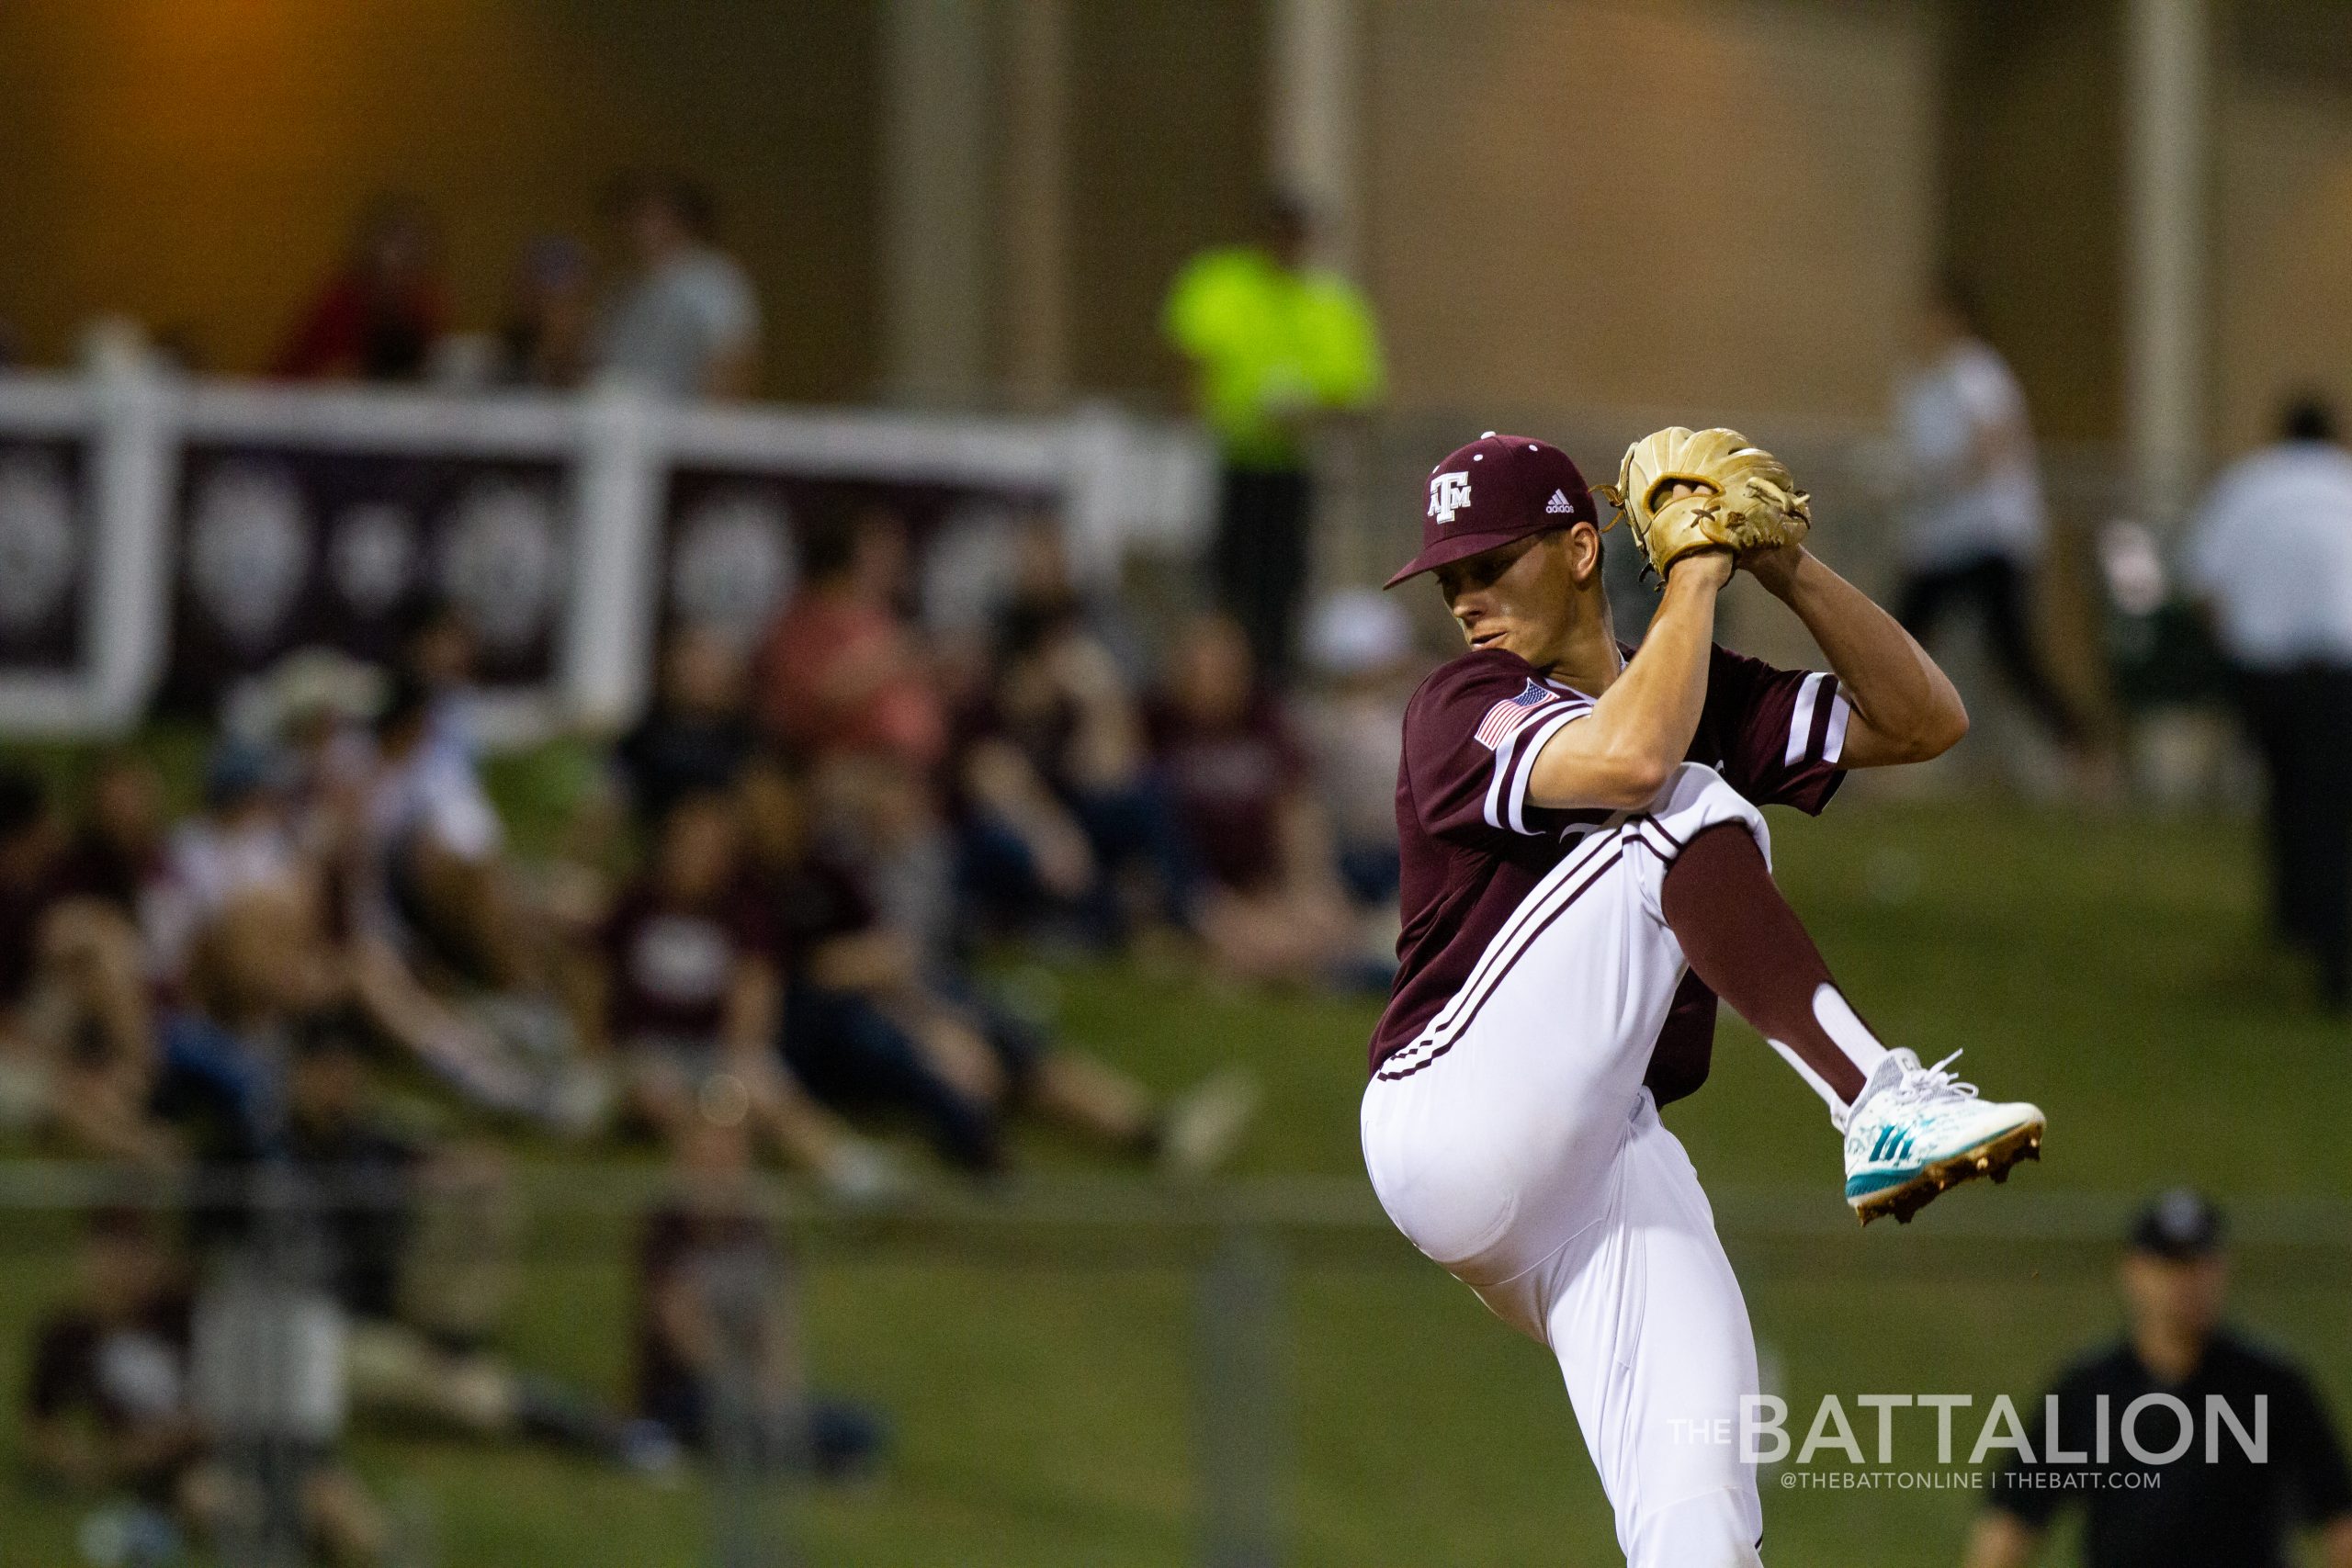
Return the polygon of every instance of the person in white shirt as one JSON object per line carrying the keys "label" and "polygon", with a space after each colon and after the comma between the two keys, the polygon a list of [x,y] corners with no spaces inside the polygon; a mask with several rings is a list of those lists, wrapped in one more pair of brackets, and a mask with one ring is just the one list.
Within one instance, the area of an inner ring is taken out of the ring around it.
{"label": "person in white shirt", "polygon": [[2219,477],[2195,521],[2188,546],[2187,579],[2208,611],[2217,642],[2230,666],[2243,718],[2267,773],[2267,841],[2274,921],[2284,940],[2311,953],[2319,967],[2323,998],[2335,1010],[2352,1007],[2352,455],[2337,443],[2333,412],[2316,398],[2299,398],[2284,412],[2278,442],[2238,460]]}
{"label": "person in white shirt", "polygon": [[516,954],[526,944],[514,927],[503,887],[503,826],[466,757],[436,738],[431,695],[421,683],[399,681],[377,726],[378,765],[366,795],[361,825],[371,886],[366,890],[372,918],[359,920],[362,929],[388,937],[401,947],[499,985],[516,985],[531,966]]}
{"label": "person in white shirt", "polygon": [[1921,358],[1897,385],[1894,410],[1910,495],[1902,546],[1904,580],[1896,599],[1896,618],[1924,644],[1950,608],[1969,604],[1982,618],[1992,655],[2020,699],[2062,743],[2073,750],[2084,740],[2086,724],[2051,678],[2034,640],[2030,605],[2031,579],[2046,533],[2046,513],[2023,390],[2004,359],[1981,337],[1967,290],[1947,278],[1931,298],[1921,319]]}
{"label": "person in white shirt", "polygon": [[630,176],[616,185],[608,207],[636,270],[613,301],[600,337],[596,367],[600,375],[658,395],[679,400],[743,398],[756,389],[760,310],[751,282],[740,265],[713,243],[716,222],[712,201],[701,186],[679,176],[649,174]]}
{"label": "person in white shirt", "polygon": [[206,762],[202,811],[174,828],[164,851],[164,874],[141,913],[152,974],[166,984],[181,983],[200,937],[227,909],[255,892],[277,897],[305,897],[314,891],[316,866],[303,855],[288,807],[284,781],[269,749],[255,741],[232,738],[218,744]]}

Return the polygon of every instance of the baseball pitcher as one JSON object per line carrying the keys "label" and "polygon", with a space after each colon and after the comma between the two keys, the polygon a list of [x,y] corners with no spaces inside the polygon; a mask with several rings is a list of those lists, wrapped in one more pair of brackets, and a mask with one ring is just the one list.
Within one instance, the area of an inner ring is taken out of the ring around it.
{"label": "baseball pitcher", "polygon": [[[1764,804],[1819,812],[1849,769],[1927,761],[1959,741],[1968,720],[1950,681],[1891,616],[1803,548],[1810,510],[1784,467],[1734,432],[1672,429],[1634,444],[1608,495],[1664,581],[1663,601],[1638,651],[1627,654],[1611,629],[1595,498],[1566,455],[1542,441],[1488,433],[1431,470],[1421,551],[1388,584],[1431,572],[1468,647],[1423,682],[1407,706],[1396,801],[1403,852],[1401,972],[1374,1038],[1361,1128],[1369,1175],[1387,1213],[1415,1245],[1556,1356],[1634,1568],[1732,1568],[1760,1563],[1761,1505],[1732,1433],[1758,1374],[1745,1306],[1690,1162],[1657,1111],[1704,1078],[1717,997],[1728,1001],[1822,1098],[1845,1141],[1846,1200],[1861,1219],[1910,1213],[1946,1187],[2038,1154],[2044,1119],[2033,1105],[1986,1101],[1944,1069],[1883,1044],[1842,992],[1770,877]],[[1741,568],[1795,612],[1829,659],[1828,672],[1784,671],[1712,645],[1717,595]]]}

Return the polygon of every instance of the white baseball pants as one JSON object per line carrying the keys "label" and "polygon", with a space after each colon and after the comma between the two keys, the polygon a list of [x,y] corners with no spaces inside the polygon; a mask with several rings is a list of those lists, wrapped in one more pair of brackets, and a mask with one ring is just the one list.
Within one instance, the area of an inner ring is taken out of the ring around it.
{"label": "white baseball pants", "polygon": [[1742,822],[1770,855],[1761,814],[1708,767],[1685,763],[1647,811],[1590,832],[1530,895],[1460,992],[1414,1043],[1391,1057],[1365,1090],[1361,1121],[1368,1173],[1388,1215],[1419,1248],[1472,1288],[1498,1316],[1549,1347],[1559,1359],[1578,1423],[1614,1511],[1619,1543],[1633,1568],[1757,1568],[1762,1520],[1753,1466],[1740,1461],[1735,1437],[1742,1396],[1758,1392],[1758,1369],[1745,1304],[1686,1151],[1661,1122],[1641,1079],[1686,964],[1660,908],[1663,875],[1680,846],[1707,826]]}

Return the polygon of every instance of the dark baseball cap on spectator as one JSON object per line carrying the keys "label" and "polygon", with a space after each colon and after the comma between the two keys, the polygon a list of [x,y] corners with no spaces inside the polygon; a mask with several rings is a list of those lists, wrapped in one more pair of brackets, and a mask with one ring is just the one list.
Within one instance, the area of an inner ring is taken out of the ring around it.
{"label": "dark baseball cap on spectator", "polygon": [[1384,585],[1391,588],[1417,575],[1524,537],[1562,529],[1580,521],[1599,525],[1594,499],[1575,464],[1557,446],[1528,437],[1490,432],[1453,452],[1430,470],[1424,500],[1421,551]]}
{"label": "dark baseball cap on spectator", "polygon": [[365,1016],[349,1006],[328,1006],[298,1018],[288,1034],[289,1054],[299,1061],[367,1055],[371,1027]]}
{"label": "dark baseball cap on spectator", "polygon": [[232,737],[217,743],[206,761],[202,787],[203,800],[208,808],[218,810],[231,807],[271,788],[277,782],[277,760],[270,750],[257,741]]}
{"label": "dark baseball cap on spectator", "polygon": [[12,841],[42,821],[46,812],[46,791],[40,776],[19,768],[0,766],[0,841]]}
{"label": "dark baseball cap on spectator", "polygon": [[2210,1256],[2220,1248],[2223,1232],[2222,1217],[2218,1210],[2201,1192],[2184,1187],[2165,1191],[2151,1201],[2135,1221],[2130,1237],[2133,1249],[2176,1261],[2185,1261]]}
{"label": "dark baseball cap on spectator", "polygon": [[146,1209],[125,1203],[111,1202],[99,1205],[88,1212],[85,1223],[85,1234],[92,1238],[120,1241],[152,1241],[156,1234],[155,1215]]}
{"label": "dark baseball cap on spectator", "polygon": [[380,738],[420,722],[429,716],[435,698],[433,690],[413,671],[404,669],[395,671],[386,689],[383,705],[375,719],[375,732]]}

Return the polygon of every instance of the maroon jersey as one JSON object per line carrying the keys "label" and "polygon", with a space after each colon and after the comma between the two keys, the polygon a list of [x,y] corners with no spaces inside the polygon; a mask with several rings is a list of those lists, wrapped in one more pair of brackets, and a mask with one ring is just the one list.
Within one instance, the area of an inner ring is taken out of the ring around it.
{"label": "maroon jersey", "polygon": [[1284,804],[1303,784],[1307,771],[1305,757],[1275,702],[1261,695],[1229,724],[1204,723],[1170,702],[1154,703],[1147,712],[1147,728],[1180,819],[1206,874],[1219,885],[1238,892],[1250,893],[1279,878],[1283,857],[1282,821]]}
{"label": "maroon jersey", "polygon": [[747,886],[698,904],[672,898],[649,881],[625,892],[607,919],[603,940],[611,975],[607,1021],[619,1045],[648,1037],[712,1043],[722,1034],[729,992],[743,963],[775,961],[775,936],[764,908]]}
{"label": "maroon jersey", "polygon": [[[1438,669],[1418,688],[1406,709],[1396,803],[1402,866],[1398,976],[1370,1047],[1373,1069],[1412,1040],[1467,980],[1479,959],[1526,896],[1574,848],[1582,829],[1610,819],[1607,809],[1546,809],[1526,798],[1535,755],[1555,731],[1589,712],[1593,700],[1499,648],[1467,652]],[[1687,759],[1710,765],[1751,802],[1819,812],[1843,778],[1838,763],[1849,711],[1830,674],[1783,671],[1718,647],[1711,651],[1707,695]]]}

